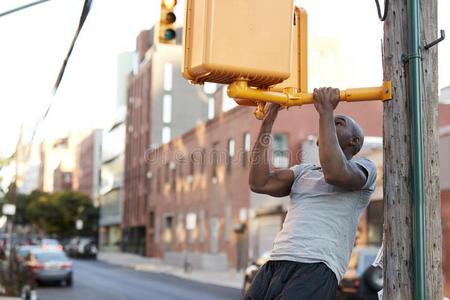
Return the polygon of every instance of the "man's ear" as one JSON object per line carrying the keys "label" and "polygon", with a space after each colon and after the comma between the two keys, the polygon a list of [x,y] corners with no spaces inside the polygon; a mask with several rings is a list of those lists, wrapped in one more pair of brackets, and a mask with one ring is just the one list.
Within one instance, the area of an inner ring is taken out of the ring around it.
{"label": "man's ear", "polygon": [[350,137],[350,142],[348,143],[352,146],[353,150],[353,155],[354,155],[359,152],[360,149],[359,144],[360,138],[356,136],[355,136],[351,138]]}
{"label": "man's ear", "polygon": [[360,138],[356,136],[355,136],[351,138],[350,139],[350,145],[355,146],[357,146],[359,144]]}

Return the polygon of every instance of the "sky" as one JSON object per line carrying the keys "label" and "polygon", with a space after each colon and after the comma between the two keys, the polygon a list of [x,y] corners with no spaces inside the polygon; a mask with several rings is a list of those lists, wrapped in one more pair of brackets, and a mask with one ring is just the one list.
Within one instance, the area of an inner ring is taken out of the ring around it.
{"label": "sky", "polygon": [[[72,54],[59,90],[53,99],[53,106],[46,120],[39,126],[35,140],[39,141],[47,137],[62,136],[70,130],[86,130],[109,127],[116,103],[116,79],[117,57],[119,53],[134,50],[136,37],[140,30],[148,29],[159,19],[159,0],[129,0],[125,1],[93,0],[92,8]],[[25,137],[29,137],[33,128],[52,99],[52,88],[79,21],[83,0],[53,0],[43,4],[0,18],[0,34],[1,38],[0,55],[0,157],[10,155],[13,151],[22,125]],[[343,1],[327,0],[304,0],[295,2],[308,10],[310,48],[309,67],[316,71],[309,74],[309,88],[328,85],[342,88],[380,85],[382,78],[381,45],[383,25],[378,19],[374,1],[348,0]],[[440,58],[440,88],[450,85],[450,42],[446,41],[439,45]],[[439,0],[440,9],[439,28],[450,31],[450,0]],[[31,2],[20,0],[1,0],[0,12]],[[335,52],[321,53],[321,40],[334,41]],[[177,15],[181,21],[183,6],[178,4]],[[332,70],[332,76],[324,76],[325,70]],[[345,76],[334,76],[341,71]]]}

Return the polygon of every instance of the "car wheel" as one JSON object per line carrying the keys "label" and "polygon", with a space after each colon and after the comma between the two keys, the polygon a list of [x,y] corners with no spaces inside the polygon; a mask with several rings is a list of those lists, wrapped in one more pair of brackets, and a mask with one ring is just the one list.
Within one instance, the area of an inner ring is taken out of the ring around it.
{"label": "car wheel", "polygon": [[370,266],[364,273],[363,276],[365,282],[368,286],[370,288],[374,291],[377,292],[383,288],[383,272],[381,268],[377,267]]}
{"label": "car wheel", "polygon": [[66,286],[68,287],[72,287],[73,283],[73,280],[72,275],[68,277],[65,281]]}
{"label": "car wheel", "polygon": [[344,294],[339,290],[338,290],[336,294],[336,300],[346,300],[346,298]]}

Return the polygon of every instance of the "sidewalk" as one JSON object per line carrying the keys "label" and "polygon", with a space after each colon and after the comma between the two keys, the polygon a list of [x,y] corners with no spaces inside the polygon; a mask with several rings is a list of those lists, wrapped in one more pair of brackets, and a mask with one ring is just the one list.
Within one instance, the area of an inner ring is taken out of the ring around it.
{"label": "sidewalk", "polygon": [[185,273],[183,269],[179,267],[164,264],[162,260],[158,258],[149,258],[127,253],[115,252],[100,252],[98,255],[98,260],[111,264],[131,268],[138,271],[161,273],[173,275],[184,279],[222,286],[240,289],[242,288],[244,277],[244,273],[233,270],[226,272],[219,272],[200,270],[195,269],[190,273]]}

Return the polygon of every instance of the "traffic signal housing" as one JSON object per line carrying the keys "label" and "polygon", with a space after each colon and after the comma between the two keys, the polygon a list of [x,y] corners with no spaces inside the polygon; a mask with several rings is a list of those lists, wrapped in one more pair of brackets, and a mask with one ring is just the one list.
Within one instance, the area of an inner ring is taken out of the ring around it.
{"label": "traffic signal housing", "polygon": [[240,78],[245,78],[252,87],[265,88],[280,83],[290,77],[291,67],[291,55],[293,12],[293,0],[187,0],[185,14],[183,76],[194,83],[213,82],[217,83],[230,84]]}
{"label": "traffic signal housing", "polygon": [[174,9],[177,3],[177,0],[161,0],[161,13],[159,25],[159,42],[167,44],[175,44],[176,40],[176,29],[175,25],[176,21],[176,16],[174,12]]}
{"label": "traffic signal housing", "polygon": [[[227,92],[239,105],[256,106],[255,116],[259,119],[264,118],[265,106],[267,102],[277,103],[285,107],[296,106],[313,103],[313,94],[308,92],[307,39],[307,12],[299,7],[294,9],[293,0],[187,0],[185,13],[184,36],[183,42],[184,52],[182,71],[184,77],[194,84],[209,82],[229,84]],[[392,99],[392,81],[384,81],[381,86],[364,88],[352,88],[340,91],[340,101],[368,101],[379,100],[386,101]]]}
{"label": "traffic signal housing", "polygon": [[291,55],[291,70],[289,78],[281,83],[274,86],[270,87],[271,91],[281,92],[287,88],[295,88],[299,92],[308,93],[308,37],[307,33],[308,29],[307,24],[307,11],[303,8],[295,7],[294,12],[293,33],[293,37]]}

